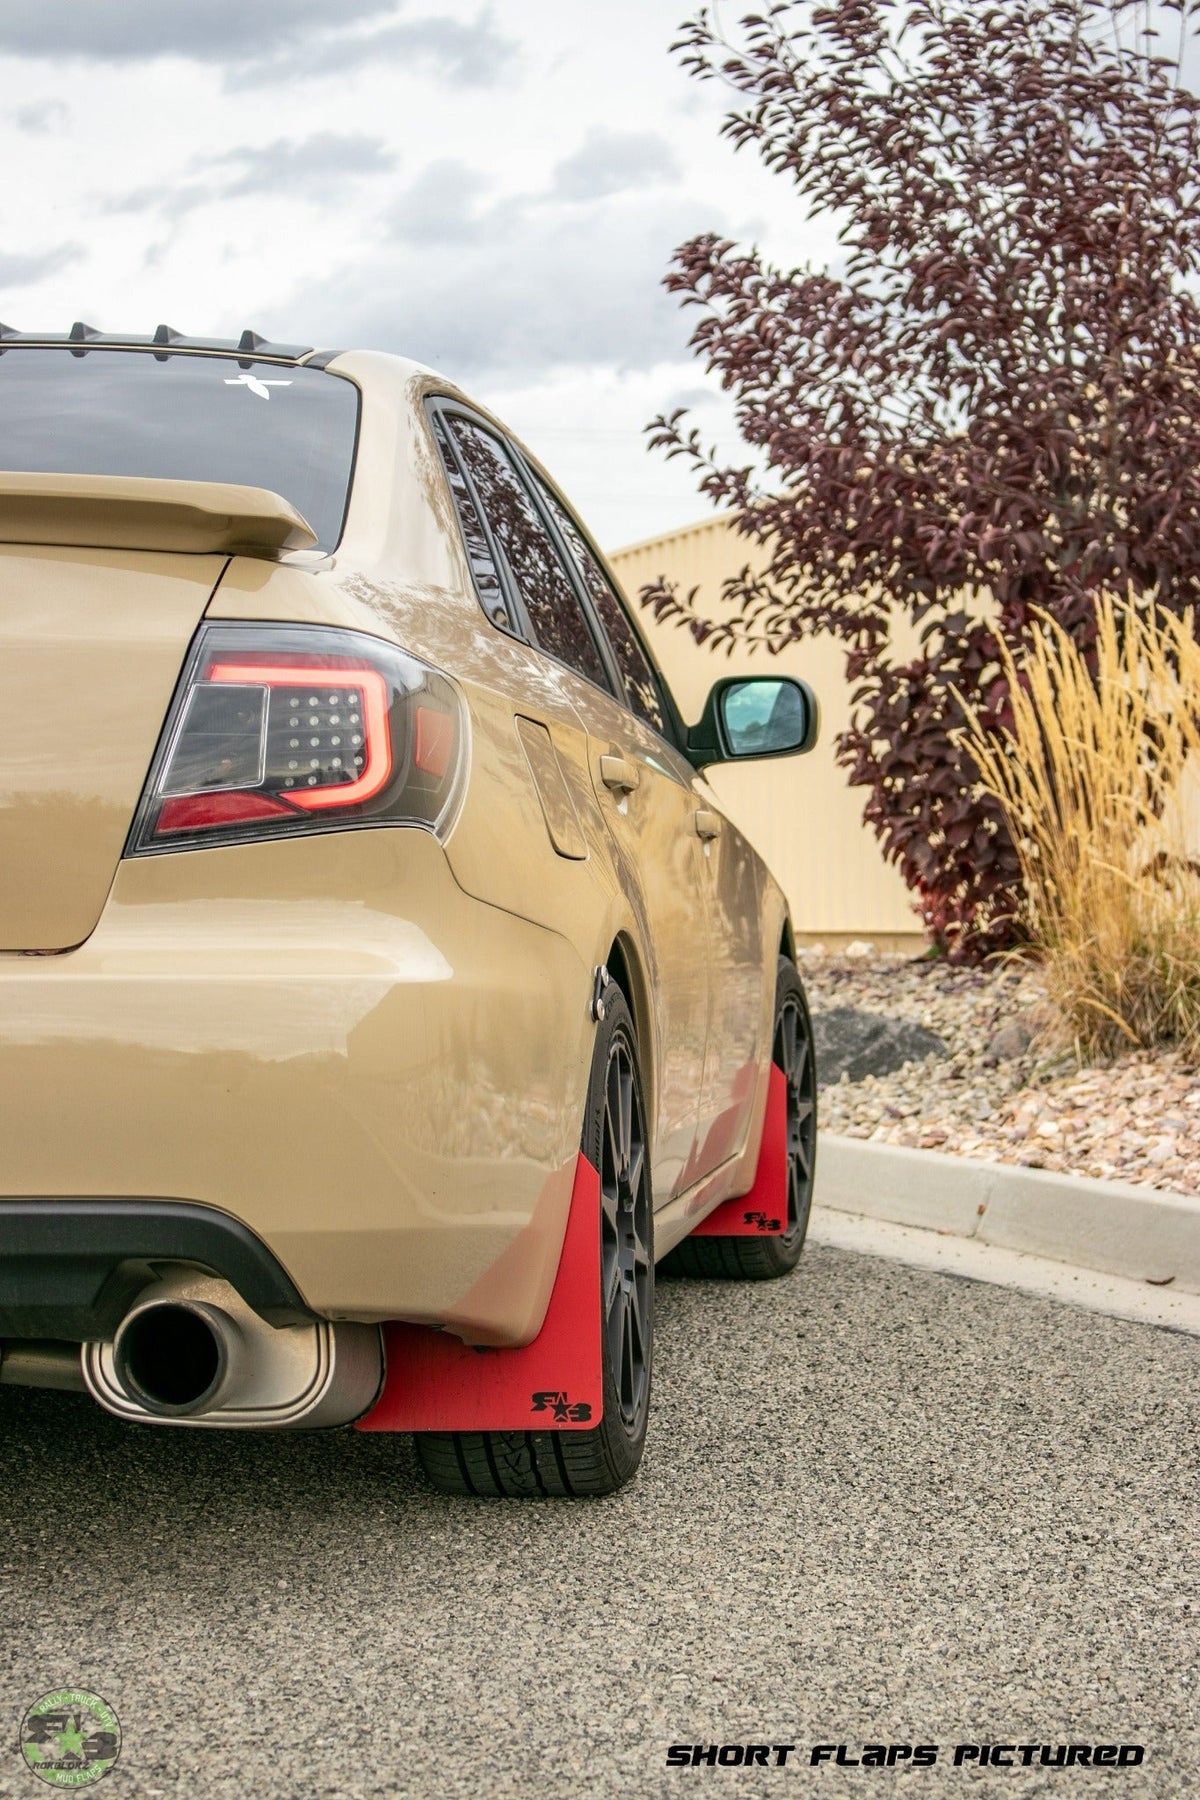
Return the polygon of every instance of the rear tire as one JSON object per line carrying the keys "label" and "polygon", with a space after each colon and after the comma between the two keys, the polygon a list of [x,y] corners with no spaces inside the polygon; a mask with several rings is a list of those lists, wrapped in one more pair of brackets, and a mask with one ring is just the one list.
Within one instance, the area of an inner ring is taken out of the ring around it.
{"label": "rear tire", "polygon": [[647,1424],[651,1380],[654,1291],[652,1190],[644,1105],[632,1019],[620,988],[611,983],[604,992],[605,1017],[597,1026],[581,1150],[600,1174],[601,1292],[596,1296],[601,1316],[604,1408],[602,1422],[590,1431],[417,1433],[414,1437],[417,1460],[429,1483],[445,1494],[498,1497],[572,1497],[611,1494],[631,1479],[641,1461]]}
{"label": "rear tire", "polygon": [[711,1279],[773,1280],[795,1269],[803,1249],[811,1208],[816,1152],[816,1070],[811,1019],[802,983],[791,959],[778,957],[772,1060],[787,1079],[788,1194],[788,1224],[784,1232],[770,1236],[688,1236],[662,1260],[660,1274]]}

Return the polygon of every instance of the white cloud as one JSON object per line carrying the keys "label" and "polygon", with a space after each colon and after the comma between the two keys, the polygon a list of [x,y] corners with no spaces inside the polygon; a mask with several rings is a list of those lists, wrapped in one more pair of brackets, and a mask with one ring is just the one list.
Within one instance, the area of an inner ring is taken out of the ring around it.
{"label": "white cloud", "polygon": [[484,9],[470,22],[430,16],[400,21],[379,28],[357,32],[327,31],[314,41],[281,43],[259,59],[227,69],[229,86],[260,88],[263,81],[322,81],[358,69],[379,70],[402,63],[417,67],[449,85],[491,86],[507,72],[516,48],[514,40],[501,34],[494,26],[490,9]]}
{"label": "white cloud", "polygon": [[12,253],[0,251],[0,296],[9,290],[30,287],[57,274],[80,258],[83,250],[79,244],[64,243],[45,251],[26,253],[20,252]]}
{"label": "white cloud", "polygon": [[14,110],[10,116],[18,129],[31,135],[39,135],[63,128],[69,120],[68,108],[60,101],[46,99]]}
{"label": "white cloud", "polygon": [[487,185],[482,173],[457,159],[445,158],[429,164],[388,210],[385,222],[389,235],[402,242],[428,247],[478,241],[487,226],[480,207]]}
{"label": "white cloud", "polygon": [[532,372],[597,365],[637,370],[683,353],[689,327],[661,282],[672,248],[703,220],[724,224],[704,203],[670,196],[611,195],[588,203],[561,201],[556,189],[489,199],[483,173],[457,161],[428,166],[385,216],[393,244],[374,251],[326,278],[295,287],[284,309],[286,316],[310,321],[322,341],[353,342],[401,352],[466,379],[523,379]]}
{"label": "white cloud", "polygon": [[[28,57],[135,63],[170,55],[206,62],[225,63],[269,53],[298,31],[324,27],[329,15],[328,0],[206,0],[199,6],[176,0],[48,0],[6,0],[0,11],[0,51]],[[397,0],[338,0],[343,25],[393,12]]]}
{"label": "white cloud", "polygon": [[624,191],[678,181],[681,167],[667,140],[660,133],[613,130],[603,126],[591,127],[581,146],[554,166],[554,193],[566,200],[585,201]]}
{"label": "white cloud", "polygon": [[235,336],[248,323],[273,340],[376,345],[419,356],[538,426],[563,445],[570,488],[610,542],[650,534],[660,504],[665,525],[705,511],[682,465],[647,456],[639,427],[679,392],[713,387],[684,349],[693,318],[660,285],[675,244],[704,228],[760,237],[765,253],[785,266],[833,243],[833,227],[807,225],[790,187],[717,136],[727,94],[686,80],[667,48],[693,0],[521,0],[521,6],[464,0],[135,0],[0,0],[0,75],[9,99],[0,117],[0,158],[22,175],[0,190],[0,319],[64,330],[80,316],[105,329],[149,330],[162,318],[196,335]]}
{"label": "white cloud", "polygon": [[321,80],[365,66],[377,68],[407,57],[447,81],[484,85],[497,79],[514,45],[496,29],[487,6],[466,21],[440,16],[406,16],[406,0],[340,0],[335,23],[327,0],[206,0],[199,6],[180,0],[25,0],[5,0],[0,9],[0,54],[46,60],[134,65],[169,57],[222,67],[230,86],[262,88],[263,81]]}
{"label": "white cloud", "polygon": [[277,139],[265,145],[237,147],[210,158],[207,167],[213,171],[217,191],[225,198],[254,197],[294,192],[299,187],[320,198],[336,198],[348,180],[391,171],[396,159],[380,139],[360,133],[346,134],[322,130],[303,140]]}
{"label": "white cloud", "polygon": [[146,185],[100,202],[108,212],[143,214],[158,211],[175,219],[202,206],[240,200],[260,201],[279,197],[311,204],[333,203],[342,197],[347,187],[366,177],[391,173],[397,159],[381,139],[358,133],[319,132],[301,140],[278,139],[263,145],[245,145],[194,160],[191,176],[173,184]]}

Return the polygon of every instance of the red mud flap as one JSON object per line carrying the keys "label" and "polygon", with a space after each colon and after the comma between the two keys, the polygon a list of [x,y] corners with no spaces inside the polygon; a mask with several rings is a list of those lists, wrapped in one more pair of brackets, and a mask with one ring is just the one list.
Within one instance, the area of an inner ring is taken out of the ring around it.
{"label": "red mud flap", "polygon": [[787,1227],[788,1186],[787,1175],[787,1090],[784,1072],[772,1063],[770,1070],[763,1133],[753,1188],[746,1195],[722,1203],[693,1229],[692,1236],[755,1236],[781,1234]]}
{"label": "red mud flap", "polygon": [[604,1407],[600,1326],[599,1175],[581,1153],[577,1164],[566,1231],[553,1291],[541,1330],[529,1345],[512,1349],[475,1349],[447,1332],[401,1322],[385,1325],[386,1373],[380,1398],[356,1426],[363,1431],[511,1431],[591,1429],[600,1423]]}

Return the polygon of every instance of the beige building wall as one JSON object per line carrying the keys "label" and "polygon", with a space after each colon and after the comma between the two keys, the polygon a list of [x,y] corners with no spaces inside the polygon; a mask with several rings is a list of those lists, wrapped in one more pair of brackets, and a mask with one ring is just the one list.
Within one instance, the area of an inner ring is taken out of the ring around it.
{"label": "beige building wall", "polygon": [[805,757],[711,769],[708,779],[725,807],[773,869],[788,895],[797,936],[831,945],[859,937],[886,947],[919,949],[924,940],[907,891],[897,871],[883,861],[875,836],[862,824],[863,791],[852,789],[834,758],[833,741],[849,721],[850,701],[842,646],[822,636],[773,657],[737,650],[732,657],[697,646],[686,630],[658,624],[636,605],[639,588],[664,576],[686,592],[695,585],[701,609],[716,605],[723,580],[762,553],[733,531],[726,514],[619,550],[608,558],[637,612],[687,723],[698,720],[710,685],[722,675],[786,673],[805,678],[817,693],[823,714],[819,745]]}

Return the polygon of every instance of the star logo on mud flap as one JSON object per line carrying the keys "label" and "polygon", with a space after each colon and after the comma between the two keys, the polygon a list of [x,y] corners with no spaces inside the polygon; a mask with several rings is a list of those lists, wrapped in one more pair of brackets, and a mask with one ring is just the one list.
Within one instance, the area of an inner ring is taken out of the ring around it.
{"label": "star logo on mud flap", "polygon": [[759,1232],[768,1233],[777,1233],[780,1229],[780,1220],[776,1218],[769,1218],[764,1212],[745,1212],[743,1218],[746,1225],[754,1225]]}
{"label": "star logo on mud flap", "polygon": [[531,1396],[533,1413],[550,1411],[555,1422],[585,1423],[591,1419],[592,1411],[590,1403],[570,1403],[568,1393],[563,1390],[556,1391],[548,1390],[535,1393]]}

